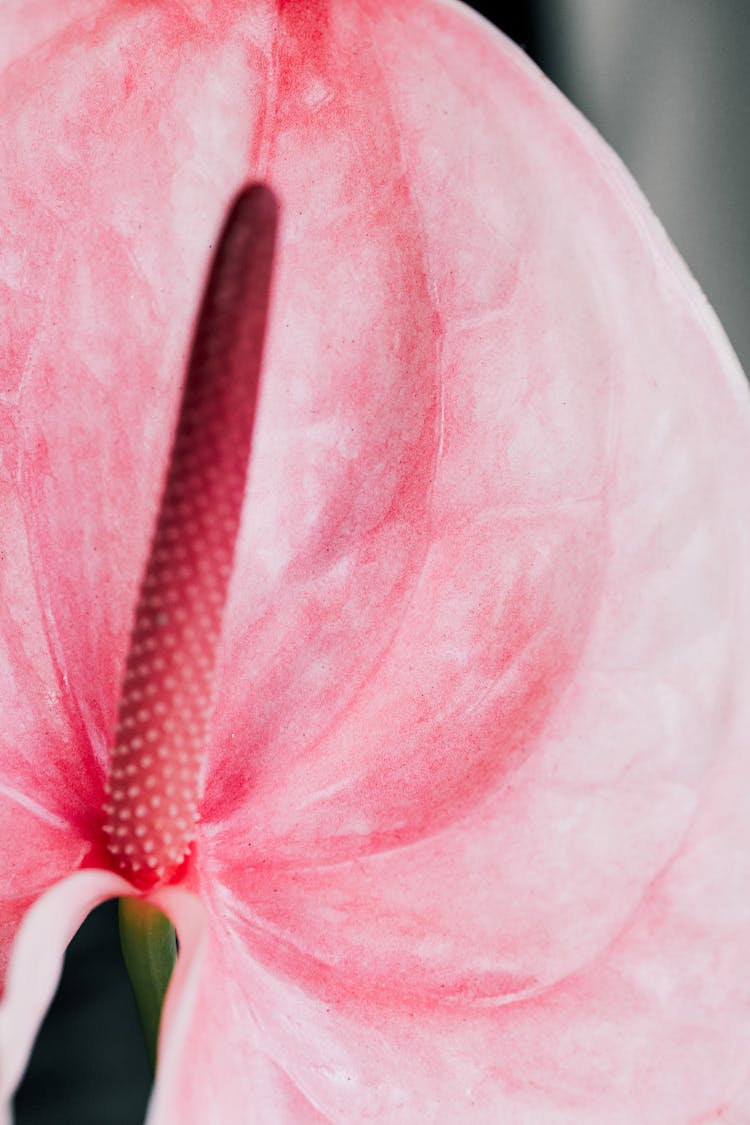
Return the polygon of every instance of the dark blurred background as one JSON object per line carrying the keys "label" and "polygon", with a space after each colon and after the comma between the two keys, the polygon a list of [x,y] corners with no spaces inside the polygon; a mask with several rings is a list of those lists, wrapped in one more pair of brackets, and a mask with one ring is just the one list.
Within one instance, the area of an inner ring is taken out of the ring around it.
{"label": "dark blurred background", "polygon": [[[500,6],[474,5],[521,45],[597,126],[630,168],[714,305],[746,367],[750,351],[746,264],[750,253],[750,229],[745,202],[750,195],[750,161],[746,153],[747,99],[746,61],[750,44],[750,6],[746,0],[533,0]],[[151,1082],[129,986],[120,958],[114,902],[95,910],[71,944],[58,994],[41,1032],[25,1078],[16,1098],[16,1125],[141,1125]]]}

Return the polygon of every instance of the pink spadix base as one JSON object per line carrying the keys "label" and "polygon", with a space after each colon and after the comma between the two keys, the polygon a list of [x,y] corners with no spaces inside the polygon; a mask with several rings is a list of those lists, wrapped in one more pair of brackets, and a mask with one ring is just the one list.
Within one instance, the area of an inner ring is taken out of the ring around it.
{"label": "pink spadix base", "polygon": [[107,846],[120,872],[143,887],[166,880],[184,860],[195,834],[202,762],[212,707],[217,649],[244,495],[265,331],[277,210],[272,193],[262,185],[253,185],[237,199],[222,233],[200,312],[164,492],[136,610],[119,705],[115,744],[111,753],[105,806]]}

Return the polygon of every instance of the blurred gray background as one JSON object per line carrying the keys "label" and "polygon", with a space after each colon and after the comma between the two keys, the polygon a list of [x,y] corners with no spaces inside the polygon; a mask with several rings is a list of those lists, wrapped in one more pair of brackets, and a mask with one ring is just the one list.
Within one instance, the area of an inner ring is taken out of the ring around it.
{"label": "blurred gray background", "polygon": [[538,6],[538,49],[544,69],[594,123],[631,170],[720,317],[746,372],[750,366],[750,319],[748,307],[748,263],[750,259],[750,155],[747,148],[749,79],[750,5],[746,0],[556,0]]}
{"label": "blurred gray background", "polygon": [[[750,167],[746,144],[748,90],[747,59],[750,42],[750,4],[745,0],[539,0],[523,4],[478,7],[514,37],[597,126],[630,168],[715,307],[746,369],[750,362],[750,318],[747,311],[747,265],[750,249],[748,206]],[[119,958],[115,905],[110,902],[92,915],[70,947],[63,979],[16,1100],[16,1125],[141,1125],[149,1089],[149,1075],[128,983]]]}

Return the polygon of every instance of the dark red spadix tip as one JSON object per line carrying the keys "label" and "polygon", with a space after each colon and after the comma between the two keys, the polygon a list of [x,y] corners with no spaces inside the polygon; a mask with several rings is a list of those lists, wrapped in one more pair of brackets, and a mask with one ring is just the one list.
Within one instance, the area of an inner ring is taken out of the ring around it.
{"label": "dark red spadix tip", "polygon": [[267,318],[277,215],[276,199],[267,187],[255,184],[242,193],[233,206],[218,245],[199,314],[163,496],[136,610],[119,707],[115,744],[111,752],[104,813],[107,847],[119,872],[146,888],[168,879],[185,858],[195,834],[200,775],[214,693],[214,675],[222,619],[244,496]]}

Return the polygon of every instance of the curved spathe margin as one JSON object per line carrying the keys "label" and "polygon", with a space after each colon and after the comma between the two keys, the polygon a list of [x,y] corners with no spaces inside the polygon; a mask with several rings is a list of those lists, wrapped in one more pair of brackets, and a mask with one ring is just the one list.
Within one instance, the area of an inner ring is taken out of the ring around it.
{"label": "curved spathe margin", "polygon": [[175,927],[179,943],[179,953],[176,965],[168,990],[162,1014],[156,1079],[147,1114],[145,1125],[165,1125],[175,1120],[172,1114],[175,1102],[173,1087],[179,1080],[185,1044],[193,1020],[203,964],[208,946],[208,921],[205,909],[196,894],[177,887],[167,887],[150,896],[150,901],[166,915]]}
{"label": "curved spathe margin", "polygon": [[10,1102],[23,1075],[37,1035],[54,996],[61,974],[67,946],[89,913],[108,899],[137,893],[129,883],[108,870],[89,869],[79,871],[60,881],[38,898],[25,917],[14,940],[0,1013],[0,1121],[11,1122]]}

